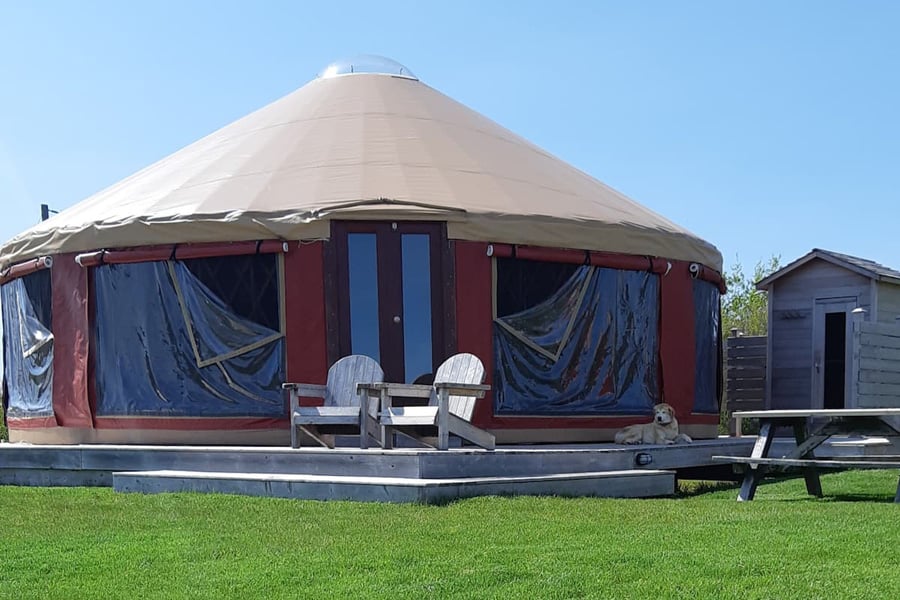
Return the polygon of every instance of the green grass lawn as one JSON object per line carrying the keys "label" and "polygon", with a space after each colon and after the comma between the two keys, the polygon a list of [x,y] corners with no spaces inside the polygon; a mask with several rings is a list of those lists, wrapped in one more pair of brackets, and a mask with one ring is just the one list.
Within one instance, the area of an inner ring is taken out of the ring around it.
{"label": "green grass lawn", "polygon": [[522,598],[900,598],[900,507],[891,502],[897,485],[896,471],[844,472],[822,478],[827,499],[808,499],[801,479],[761,485],[754,503],[737,504],[733,488],[708,491],[708,486],[696,486],[677,499],[629,500],[543,498],[480,498],[439,506],[319,502],[189,494],[156,495],[116,494],[109,489],[0,487],[0,598]]}

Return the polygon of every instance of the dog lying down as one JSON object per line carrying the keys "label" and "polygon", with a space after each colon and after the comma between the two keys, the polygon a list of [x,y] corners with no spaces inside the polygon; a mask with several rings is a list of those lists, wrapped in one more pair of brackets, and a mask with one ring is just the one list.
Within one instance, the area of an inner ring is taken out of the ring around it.
{"label": "dog lying down", "polygon": [[646,444],[669,445],[677,443],[691,443],[692,439],[685,434],[680,433],[677,420],[672,407],[664,402],[654,406],[654,418],[651,423],[630,425],[615,434],[614,440],[616,444]]}

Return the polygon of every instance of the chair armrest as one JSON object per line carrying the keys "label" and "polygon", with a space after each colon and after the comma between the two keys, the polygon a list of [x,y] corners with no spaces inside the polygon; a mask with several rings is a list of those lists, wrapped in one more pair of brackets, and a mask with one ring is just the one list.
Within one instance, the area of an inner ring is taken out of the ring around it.
{"label": "chair armrest", "polygon": [[327,390],[326,385],[318,384],[296,384],[297,395],[301,397],[325,398]]}
{"label": "chair armrest", "polygon": [[378,382],[376,383],[357,383],[357,390],[358,394],[365,394],[371,398],[379,398],[380,402],[379,413],[392,408],[392,401],[394,397],[404,397],[429,398],[433,391],[433,387],[429,385],[405,384],[385,382]]}
{"label": "chair armrest", "polygon": [[439,429],[445,427],[450,413],[449,402],[450,396],[464,396],[479,399],[484,397],[486,391],[491,390],[489,385],[448,382],[437,382],[433,385],[437,399],[438,413],[438,423]]}
{"label": "chair armrest", "polygon": [[449,395],[481,398],[491,389],[490,385],[447,382],[436,382],[434,385],[435,390],[439,392],[446,389]]}
{"label": "chair armrest", "polygon": [[425,398],[430,397],[432,390],[432,386],[428,385],[408,384],[381,382],[375,383],[357,383],[357,391],[366,390],[370,396],[380,396],[383,391],[390,396],[416,397]]}
{"label": "chair armrest", "polygon": [[318,384],[290,383],[283,383],[282,388],[290,391],[301,397],[305,397],[324,398],[326,393],[326,385]]}
{"label": "chair armrest", "polygon": [[314,398],[325,398],[326,392],[326,385],[318,384],[292,383],[283,383],[282,388],[290,391],[290,413],[292,414],[299,407],[299,397]]}
{"label": "chair armrest", "polygon": [[366,382],[362,383],[356,383],[356,392],[358,396],[364,394],[369,397],[379,397],[382,383],[377,383]]}

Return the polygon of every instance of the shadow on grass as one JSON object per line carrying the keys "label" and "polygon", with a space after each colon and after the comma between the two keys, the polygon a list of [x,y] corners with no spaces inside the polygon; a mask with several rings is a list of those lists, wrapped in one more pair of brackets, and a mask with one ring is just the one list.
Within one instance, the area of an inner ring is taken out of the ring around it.
{"label": "shadow on grass", "polygon": [[[801,472],[794,470],[767,475],[766,481],[759,488],[760,492],[771,485],[776,486],[794,480],[793,488],[770,489],[768,493],[763,492],[765,501],[788,502],[862,503],[876,503],[880,504],[895,503],[895,493],[884,493],[880,485],[874,484],[871,477],[861,478],[862,471],[850,469],[841,469],[820,473],[823,497],[816,497],[808,494],[802,482],[803,476]],[[862,488],[857,491],[847,491],[851,488]]]}
{"label": "shadow on grass", "polygon": [[863,502],[886,503],[894,503],[894,498],[882,495],[870,494],[836,494],[825,496],[822,500],[838,502]]}
{"label": "shadow on grass", "polygon": [[786,503],[809,502],[836,503],[870,503],[891,504],[895,503],[893,497],[889,497],[879,494],[829,494],[825,493],[821,498],[807,495],[798,497],[764,497],[761,501],[768,502],[782,502]]}
{"label": "shadow on grass", "polygon": [[682,480],[678,480],[674,498],[688,498],[700,496],[711,493],[739,489],[740,483],[729,481]]}

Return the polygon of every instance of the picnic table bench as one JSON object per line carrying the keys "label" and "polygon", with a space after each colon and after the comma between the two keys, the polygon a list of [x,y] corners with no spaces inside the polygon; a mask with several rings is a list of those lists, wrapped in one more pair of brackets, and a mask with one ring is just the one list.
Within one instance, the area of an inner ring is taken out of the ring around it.
{"label": "picnic table bench", "polygon": [[[749,501],[753,499],[758,486],[769,470],[797,467],[803,470],[807,491],[811,495],[822,497],[819,469],[900,469],[900,456],[864,456],[821,458],[815,456],[814,450],[831,437],[839,435],[872,435],[900,439],[900,408],[868,408],[864,409],[805,409],[741,411],[733,413],[738,423],[745,418],[758,418],[760,422],[759,433],[750,456],[712,456],[715,461],[747,465],[743,482],[737,497],[738,501]],[[788,427],[792,429],[797,446],[789,453],[781,457],[770,457],[769,453],[775,433],[778,427]],[[900,480],[894,500],[900,504]]]}

